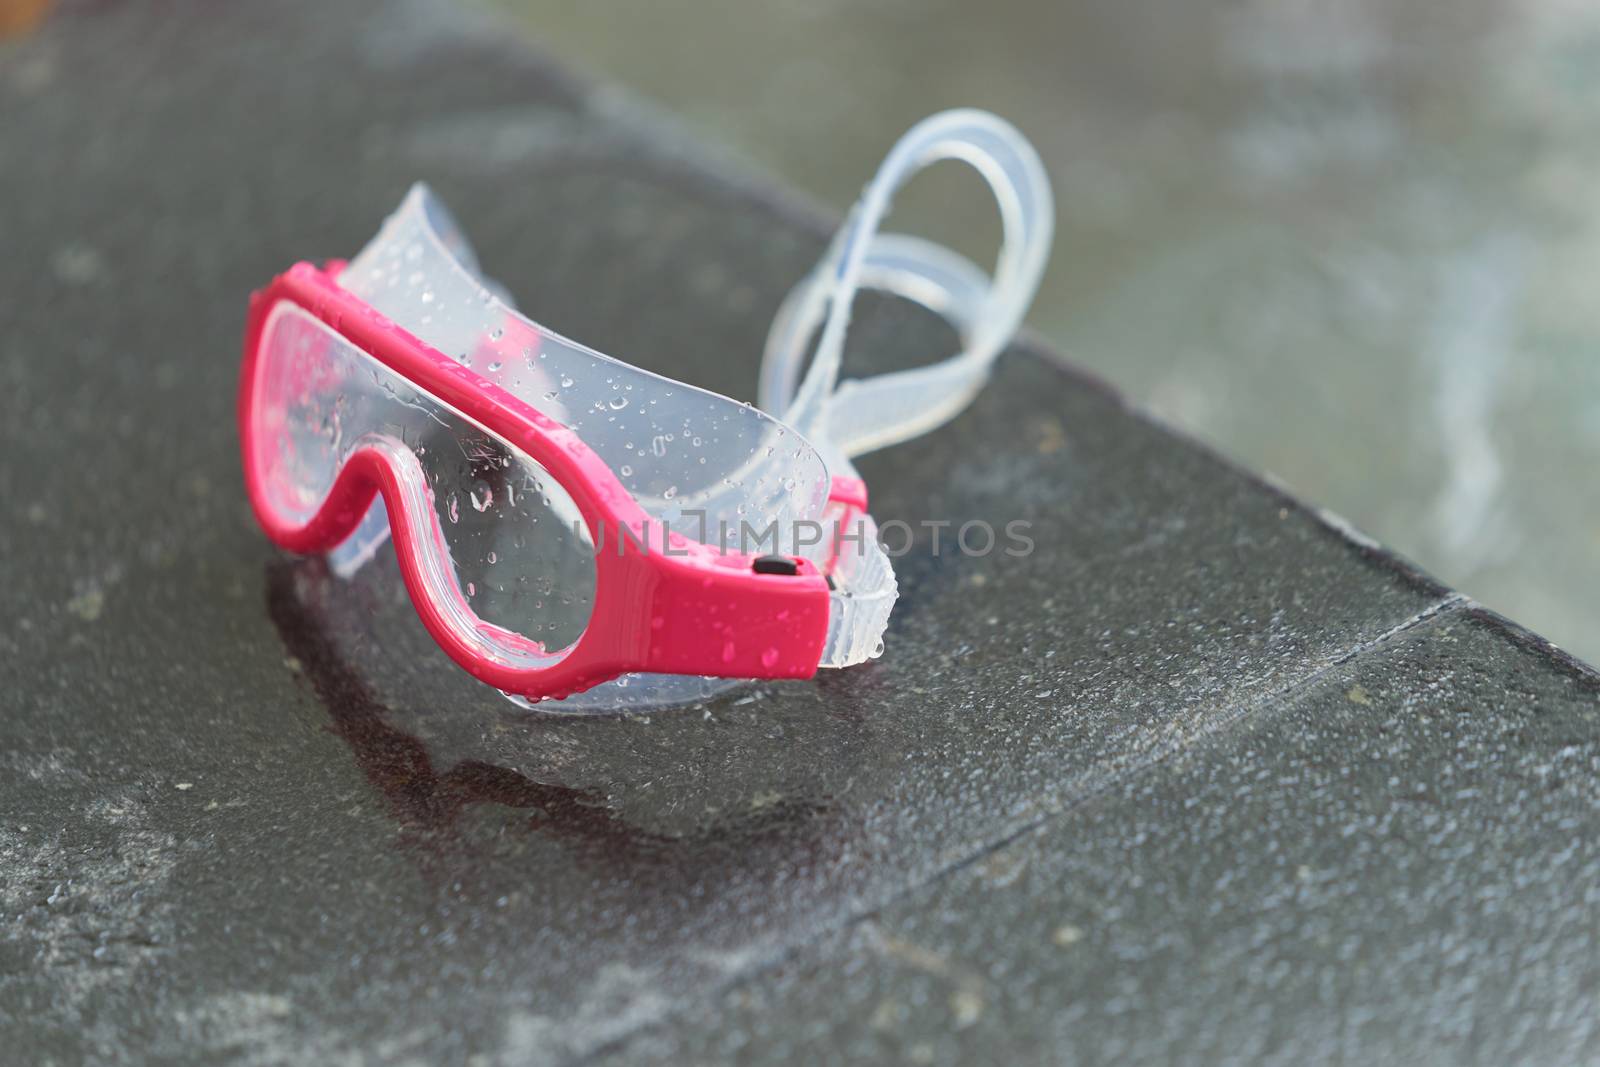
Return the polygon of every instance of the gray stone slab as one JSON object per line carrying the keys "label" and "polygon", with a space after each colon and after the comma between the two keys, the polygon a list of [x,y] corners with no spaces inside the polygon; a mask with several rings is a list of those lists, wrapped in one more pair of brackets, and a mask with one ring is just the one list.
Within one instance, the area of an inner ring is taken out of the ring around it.
{"label": "gray stone slab", "polygon": [[1455,609],[1409,629],[1174,757],[1157,772],[1131,777],[867,919],[841,930],[671,1027],[653,1031],[607,1062],[658,1057],[697,1064],[802,1057],[808,1062],[1356,1062],[1571,1063],[1592,1061],[1597,1045],[1596,887],[1600,878],[1600,678],[1587,668],[1552,663],[1548,647],[1481,611]]}
{"label": "gray stone slab", "polygon": [[[8,120],[0,133],[0,203],[6,203],[0,310],[1,684],[8,712],[0,718],[0,1034],[30,1061],[300,1062],[340,1058],[553,1062],[583,1057],[716,1011],[723,992],[960,870],[1084,801],[1163,774],[1164,762],[1247,716],[1265,717],[1316,681],[1460,600],[1312,511],[1129,410],[1115,395],[1033,344],[1017,347],[975,407],[937,435],[865,461],[879,519],[1029,520],[1037,550],[1025,560],[916,552],[900,562],[902,594],[882,661],[810,683],[761,684],[690,711],[582,720],[519,712],[454,669],[415,623],[387,559],[348,586],[272,550],[247,515],[231,411],[246,293],[295,259],[350,254],[415,178],[429,180],[460,215],[488,267],[549,325],[644,366],[749,397],[766,319],[822,247],[831,223],[552,67],[493,23],[432,3],[175,7],[158,20],[139,8],[68,7],[37,35],[0,51]],[[947,338],[903,307],[870,303],[858,320],[856,365],[895,365],[938,354]],[[1028,967],[1032,934],[994,952]],[[1048,1041],[1055,1005],[1019,1024]]]}

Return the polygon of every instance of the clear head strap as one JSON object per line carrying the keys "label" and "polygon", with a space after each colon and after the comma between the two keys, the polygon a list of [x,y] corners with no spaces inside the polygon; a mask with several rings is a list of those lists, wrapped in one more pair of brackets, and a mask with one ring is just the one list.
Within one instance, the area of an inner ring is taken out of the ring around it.
{"label": "clear head strap", "polygon": [[[811,439],[836,473],[854,473],[849,458],[922,435],[958,414],[985,384],[992,363],[1020,325],[1039,284],[1053,236],[1053,202],[1045,170],[1035,150],[1012,125],[985,111],[961,109],[936,114],[914,126],[892,149],[815,269],[792,290],[775,318],[767,339],[760,381],[759,405]],[[993,191],[1001,213],[1003,241],[992,280],[976,265],[946,247],[909,235],[878,232],[896,192],[919,171],[941,160],[963,160],[979,172]],[[943,316],[957,331],[963,348],[955,355],[932,365],[839,382],[844,341],[856,292],[864,286],[902,296]],[[800,378],[818,324],[822,329],[809,370]]]}

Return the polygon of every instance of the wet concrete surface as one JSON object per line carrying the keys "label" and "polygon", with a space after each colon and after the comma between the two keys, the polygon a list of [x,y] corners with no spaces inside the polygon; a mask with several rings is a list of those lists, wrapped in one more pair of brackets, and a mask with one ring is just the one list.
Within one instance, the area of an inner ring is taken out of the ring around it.
{"label": "wet concrete surface", "polygon": [[[0,1034],[28,1062],[568,1062],[597,1057],[762,1058],[788,1050],[929,1060],[1170,1055],[1206,1060],[1323,1050],[1471,1058],[1466,1017],[1513,1053],[1592,1051],[1596,676],[1294,500],[1133,411],[1115,393],[1034,343],[1017,346],[973,409],[934,436],[865,461],[879,520],[1030,521],[1036,548],[1026,559],[917,551],[899,561],[902,594],[881,661],[812,682],[755,685],[690,710],[592,718],[523,713],[455,670],[412,617],[389,556],[348,584],[271,549],[244,504],[231,411],[246,293],[294,260],[350,254],[417,177],[433,184],[531,314],[624,359],[750,397],[761,338],[777,301],[820,251],[832,223],[775,189],[712,163],[609,95],[551,67],[492,20],[423,3],[175,8],[159,21],[136,9],[69,6],[31,38],[3,45],[5,258],[0,264],[1,559]],[[940,328],[904,307],[864,306],[851,360],[901,364],[942,351]]]}
{"label": "wet concrete surface", "polygon": [[812,1049],[857,1062],[1297,1063],[1340,1062],[1574,1063],[1592,1060],[1597,1039],[1593,885],[1600,879],[1600,847],[1595,836],[1597,687],[1593,673],[1553,667],[1544,651],[1477,611],[1455,611],[1426,621],[1310,681],[1263,713],[1188,746],[1156,772],[1124,779],[860,922],[833,931],[752,982],[739,984],[674,1026],[657,1028],[606,1061],[742,1062],[808,1058]]}

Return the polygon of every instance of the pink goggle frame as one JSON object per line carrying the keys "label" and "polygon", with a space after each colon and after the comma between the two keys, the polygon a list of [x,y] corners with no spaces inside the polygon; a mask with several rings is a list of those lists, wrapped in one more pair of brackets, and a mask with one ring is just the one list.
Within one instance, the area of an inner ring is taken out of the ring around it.
{"label": "pink goggle frame", "polygon": [[[817,669],[828,630],[830,587],[814,561],[798,556],[775,559],[718,550],[668,527],[645,512],[607,464],[575,434],[483,376],[424,343],[339,286],[335,272],[300,263],[253,297],[247,327],[239,418],[245,449],[246,482],[256,516],[275,544],[304,555],[331,551],[356,533],[376,494],[383,498],[402,573],[422,620],[434,638],[464,669],[500,690],[529,696],[557,697],[629,672],[772,678],[809,678]],[[576,642],[554,653],[533,637],[480,618],[459,581],[440,581],[453,562],[440,510],[430,499],[414,448],[379,433],[349,449],[322,501],[311,510],[284,506],[296,489],[286,481],[282,419],[294,392],[316,390],[317,354],[293,367],[275,366],[268,333],[291,327],[283,315],[309,316],[370,359],[541,468],[574,504],[595,547],[592,613]]]}

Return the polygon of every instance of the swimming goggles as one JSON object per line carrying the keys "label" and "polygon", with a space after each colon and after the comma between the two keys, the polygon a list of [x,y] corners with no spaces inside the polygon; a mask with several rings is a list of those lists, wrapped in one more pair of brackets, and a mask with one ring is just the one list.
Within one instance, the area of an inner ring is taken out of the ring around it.
{"label": "swimming goggles", "polygon": [[[1038,156],[1012,127],[987,113],[965,110],[938,114],[917,125],[896,145],[816,268],[784,301],[768,338],[757,407],[631,366],[566,339],[520,313],[501,287],[483,275],[458,225],[425,187],[417,184],[371,242],[349,263],[297,264],[251,297],[238,410],[247,488],[254,512],[272,541],[293,553],[325,553],[335,573],[351,576],[392,536],[404,582],[428,632],[460,666],[520,702],[566,697],[602,683],[632,687],[630,702],[710,692],[706,679],[802,678],[878,656],[897,588],[852,457],[927,432],[957,414],[982,387],[992,361],[1016,330],[1037,286],[1050,240],[1053,209]],[[894,192],[919,169],[944,158],[966,160],[987,180],[999,202],[1005,240],[993,278],[946,248],[909,236],[877,233]],[[961,352],[935,365],[839,383],[843,344],[854,296],[863,285],[905,297],[944,316],[961,337]]]}

